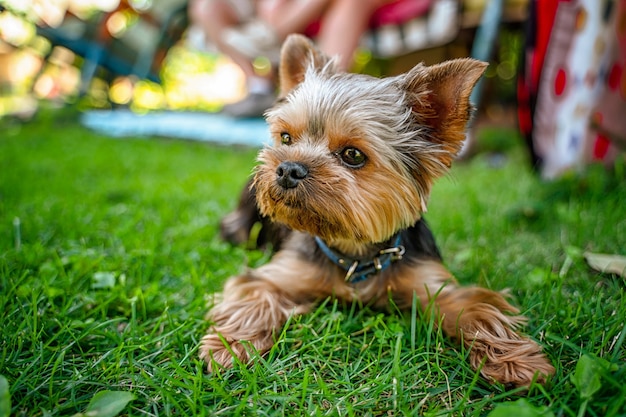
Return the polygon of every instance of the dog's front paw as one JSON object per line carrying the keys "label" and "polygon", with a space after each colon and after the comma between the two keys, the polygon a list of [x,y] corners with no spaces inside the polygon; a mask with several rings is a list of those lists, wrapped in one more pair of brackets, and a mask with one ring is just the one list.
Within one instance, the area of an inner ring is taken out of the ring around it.
{"label": "dog's front paw", "polygon": [[470,362],[474,368],[481,369],[481,374],[489,380],[493,380],[516,387],[529,386],[533,381],[542,384],[546,382],[546,378],[554,373],[554,368],[542,352],[540,346],[530,339],[520,338],[516,340],[514,339],[501,340],[497,344],[493,340],[487,343],[475,339],[470,351]]}
{"label": "dog's front paw", "polygon": [[213,372],[215,364],[225,368],[232,368],[234,359],[233,354],[237,356],[239,360],[246,361],[248,360],[248,355],[240,342],[230,341],[220,338],[218,334],[210,333],[203,337],[200,347],[200,358],[205,361],[209,372]]}
{"label": "dog's front paw", "polygon": [[[213,324],[208,333],[201,341],[200,356],[208,365],[208,371],[214,370],[215,364],[228,368],[232,367],[234,357],[245,364],[249,361],[255,351],[261,355],[267,352],[274,344],[274,334],[281,329],[292,314],[306,312],[310,304],[299,304],[280,290],[276,285],[262,278],[262,274],[257,270],[251,270],[248,274],[230,278],[224,288],[223,299],[212,308],[207,318]],[[271,271],[282,271],[283,268],[270,268]]]}
{"label": "dog's front paw", "polygon": [[271,336],[266,335],[247,341],[239,340],[215,333],[209,333],[203,337],[199,350],[201,359],[207,363],[208,372],[213,372],[216,365],[227,369],[232,367],[236,358],[243,363],[248,363],[250,359],[251,350],[255,350],[262,354],[266,352],[273,344]]}

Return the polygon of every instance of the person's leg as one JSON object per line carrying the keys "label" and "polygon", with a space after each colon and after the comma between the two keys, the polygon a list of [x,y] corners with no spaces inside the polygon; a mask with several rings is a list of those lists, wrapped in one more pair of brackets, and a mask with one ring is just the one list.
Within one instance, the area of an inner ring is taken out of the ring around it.
{"label": "person's leg", "polygon": [[353,63],[353,55],[359,43],[361,37],[367,29],[372,15],[379,7],[390,0],[335,0],[330,6],[324,16],[320,32],[318,36],[318,43],[321,50],[328,55],[333,56],[338,56],[337,64],[339,69],[345,71],[349,71]]}
{"label": "person's leg", "polygon": [[262,17],[273,29],[279,41],[283,41],[290,33],[303,33],[308,27],[312,23],[321,18],[328,7],[335,0],[287,0],[285,1],[277,1],[274,6],[266,9]]}

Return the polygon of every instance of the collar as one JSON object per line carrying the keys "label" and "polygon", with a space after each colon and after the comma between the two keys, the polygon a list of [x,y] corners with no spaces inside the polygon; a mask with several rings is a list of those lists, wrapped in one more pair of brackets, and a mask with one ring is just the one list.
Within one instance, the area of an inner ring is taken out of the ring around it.
{"label": "collar", "polygon": [[384,270],[390,266],[392,262],[402,259],[405,252],[404,246],[400,245],[401,239],[400,232],[389,240],[393,240],[393,246],[379,251],[371,260],[363,259],[352,259],[328,247],[322,239],[316,236],[315,240],[318,246],[325,255],[335,264],[346,271],[345,281],[354,284],[366,280],[368,277]]}

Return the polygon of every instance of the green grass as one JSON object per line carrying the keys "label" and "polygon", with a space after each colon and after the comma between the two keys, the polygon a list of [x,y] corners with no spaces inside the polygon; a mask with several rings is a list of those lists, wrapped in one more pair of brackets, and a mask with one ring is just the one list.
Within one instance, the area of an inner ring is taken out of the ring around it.
{"label": "green grass", "polygon": [[[462,283],[477,283],[495,289],[511,288],[514,301],[530,319],[526,331],[541,343],[558,370],[547,388],[534,386],[526,393],[488,384],[467,366],[466,355],[433,328],[433,320],[420,314],[381,313],[328,300],[310,315],[291,319],[271,352],[251,366],[207,375],[197,357],[198,341],[207,327],[204,316],[212,295],[231,274],[266,261],[268,254],[229,246],[218,238],[218,221],[232,206],[254,163],[255,151],[164,139],[117,140],[96,135],[52,112],[24,125],[0,120],[0,374],[8,380],[12,416],[63,416],[83,412],[96,393],[105,390],[131,392],[135,398],[122,413],[135,416],[242,415],[435,415],[478,416],[524,397],[535,409],[546,407],[556,416],[626,416],[625,322],[624,279],[591,271],[580,253],[587,251],[626,255],[626,184],[623,163],[610,172],[594,166],[586,175],[544,184],[529,171],[522,148],[507,146],[504,160],[482,155],[457,166],[434,189],[428,215],[448,265]],[[583,355],[607,360],[612,366],[590,369],[575,369]],[[583,386],[571,377],[583,375]]]}

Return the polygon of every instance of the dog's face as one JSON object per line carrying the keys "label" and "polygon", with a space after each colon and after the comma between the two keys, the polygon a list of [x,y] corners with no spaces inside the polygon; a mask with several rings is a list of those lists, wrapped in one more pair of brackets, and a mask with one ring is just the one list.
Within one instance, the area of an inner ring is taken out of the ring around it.
{"label": "dog's face", "polygon": [[280,72],[281,100],[266,115],[275,144],[261,151],[255,179],[259,208],[263,214],[294,229],[321,237],[328,242],[375,243],[385,241],[398,231],[414,224],[425,210],[432,181],[446,172],[462,144],[465,128],[470,114],[469,93],[487,65],[470,59],[458,60],[430,67],[419,65],[406,74],[384,79],[355,74],[337,73],[331,61],[316,50],[306,38],[296,35],[289,37],[283,47]]}

